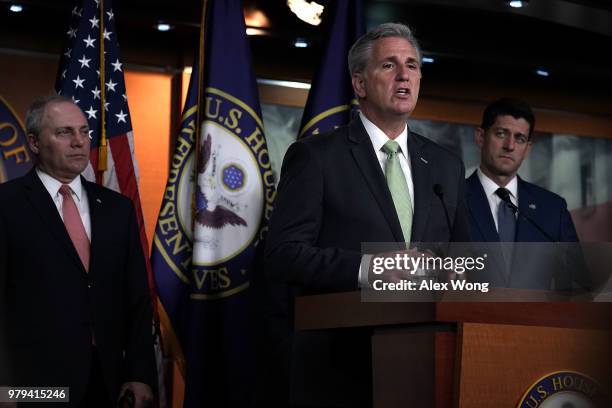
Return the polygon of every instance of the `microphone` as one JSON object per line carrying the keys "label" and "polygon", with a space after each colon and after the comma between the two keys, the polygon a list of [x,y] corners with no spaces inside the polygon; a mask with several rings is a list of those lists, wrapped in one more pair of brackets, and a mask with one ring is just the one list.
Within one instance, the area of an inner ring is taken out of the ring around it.
{"label": "microphone", "polygon": [[450,219],[448,212],[447,207],[444,200],[443,193],[443,189],[441,185],[437,183],[433,185],[433,189],[434,193],[440,200],[442,204],[444,211],[448,229],[449,233],[452,237],[452,229]]}
{"label": "microphone", "polygon": [[521,216],[526,220],[548,239],[551,242],[557,242],[552,237],[531,218],[519,211],[518,207],[513,203],[510,198],[510,194],[508,190],[504,188],[498,188],[494,193],[512,210],[514,214],[518,214],[518,216]]}

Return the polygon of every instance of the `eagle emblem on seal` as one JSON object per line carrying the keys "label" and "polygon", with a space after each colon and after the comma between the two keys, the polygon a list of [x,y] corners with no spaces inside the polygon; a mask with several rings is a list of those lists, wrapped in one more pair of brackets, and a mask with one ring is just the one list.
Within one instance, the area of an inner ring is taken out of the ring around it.
{"label": "eagle emblem on seal", "polygon": [[[227,225],[238,225],[247,226],[246,221],[233,211],[218,203],[214,202],[213,197],[206,197],[200,186],[196,185],[196,212],[195,219],[200,225],[216,229],[220,229]],[[197,165],[197,170],[198,174],[203,174],[209,166],[212,153],[212,139],[210,134],[207,134],[206,138],[200,151],[200,156]]]}

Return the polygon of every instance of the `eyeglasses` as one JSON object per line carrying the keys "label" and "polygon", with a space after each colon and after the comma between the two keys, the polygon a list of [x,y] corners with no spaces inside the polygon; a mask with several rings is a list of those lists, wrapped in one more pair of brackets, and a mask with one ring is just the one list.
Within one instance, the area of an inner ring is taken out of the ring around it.
{"label": "eyeglasses", "polygon": [[531,138],[529,136],[522,134],[513,134],[507,129],[496,129],[492,134],[497,138],[505,141],[512,137],[514,137],[515,144],[523,145],[531,142]]}

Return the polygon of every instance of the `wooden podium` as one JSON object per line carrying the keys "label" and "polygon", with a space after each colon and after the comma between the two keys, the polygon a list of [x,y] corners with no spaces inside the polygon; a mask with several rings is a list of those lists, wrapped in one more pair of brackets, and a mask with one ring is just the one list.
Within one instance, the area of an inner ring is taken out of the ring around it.
{"label": "wooden podium", "polygon": [[[333,294],[297,297],[295,307],[295,331],[353,328],[371,328],[373,399],[375,408],[403,407],[515,408],[526,390],[543,376],[556,371],[576,371],[589,376],[599,382],[604,390],[612,390],[612,303],[538,302],[473,302],[377,303],[362,302],[359,291]],[[525,299],[525,292],[503,290],[508,299]]]}

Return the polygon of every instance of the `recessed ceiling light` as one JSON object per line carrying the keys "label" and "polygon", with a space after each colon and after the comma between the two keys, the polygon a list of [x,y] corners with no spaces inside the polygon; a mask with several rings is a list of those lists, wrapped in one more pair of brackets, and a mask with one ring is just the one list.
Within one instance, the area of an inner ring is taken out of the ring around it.
{"label": "recessed ceiling light", "polygon": [[511,7],[515,8],[519,8],[526,7],[528,3],[528,0],[507,0],[507,4]]}
{"label": "recessed ceiling light", "polygon": [[247,27],[246,30],[246,34],[250,36],[260,36],[267,35],[267,31],[263,29],[254,27]]}
{"label": "recessed ceiling light", "polygon": [[536,70],[536,74],[543,77],[548,77],[550,74],[547,70],[540,68]]}
{"label": "recessed ceiling light", "polygon": [[308,43],[304,38],[297,38],[294,43],[294,47],[299,48],[307,48],[309,44]]}
{"label": "recessed ceiling light", "polygon": [[422,60],[423,63],[432,63],[436,60],[432,57],[423,57]]}
{"label": "recessed ceiling light", "polygon": [[18,4],[12,4],[9,8],[10,11],[16,13],[22,12],[23,10],[23,6]]}
{"label": "recessed ceiling light", "polygon": [[169,31],[172,27],[169,24],[165,23],[158,23],[156,27],[158,31],[165,32]]}

